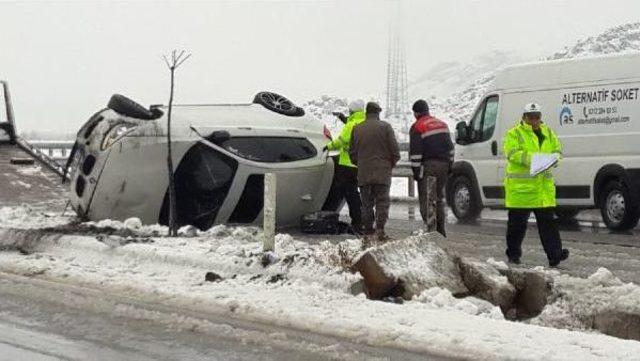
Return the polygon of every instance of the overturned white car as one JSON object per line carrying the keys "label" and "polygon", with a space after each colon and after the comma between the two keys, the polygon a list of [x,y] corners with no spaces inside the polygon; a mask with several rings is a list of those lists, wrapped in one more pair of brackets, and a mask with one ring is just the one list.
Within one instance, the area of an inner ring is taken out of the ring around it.
{"label": "overturned white car", "polygon": [[[278,178],[277,201],[277,225],[282,226],[296,225],[303,214],[320,210],[329,192],[333,175],[333,162],[321,150],[331,135],[322,123],[311,117],[287,99],[274,93],[262,92],[249,104],[175,105],[172,114],[172,150],[175,173],[177,204],[177,223],[206,229],[214,224],[227,223],[257,224],[262,221],[264,173],[276,173]],[[71,204],[81,218],[90,220],[139,218],[145,223],[168,224],[167,130],[166,107],[153,105],[149,110],[120,95],[114,95],[106,108],[95,114],[79,131],[67,168],[69,172]]]}

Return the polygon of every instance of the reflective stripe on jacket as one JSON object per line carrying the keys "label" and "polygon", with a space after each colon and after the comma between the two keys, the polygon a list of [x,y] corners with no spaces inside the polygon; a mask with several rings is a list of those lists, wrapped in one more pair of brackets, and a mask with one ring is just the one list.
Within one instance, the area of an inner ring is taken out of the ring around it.
{"label": "reflective stripe on jacket", "polygon": [[505,204],[507,208],[544,208],[556,206],[556,191],[551,168],[535,176],[530,175],[531,158],[534,153],[556,153],[561,154],[561,143],[552,129],[544,124],[541,125],[541,131],[544,138],[541,145],[538,138],[531,126],[522,121],[507,132],[504,139],[503,151],[507,159],[507,164],[504,181],[505,193]]}
{"label": "reflective stripe on jacket", "polygon": [[364,111],[357,111],[348,116],[346,121],[339,136],[326,145],[329,150],[339,150],[339,165],[351,167],[356,167],[351,161],[349,154],[349,149],[354,126],[361,123],[365,120],[365,115]]}

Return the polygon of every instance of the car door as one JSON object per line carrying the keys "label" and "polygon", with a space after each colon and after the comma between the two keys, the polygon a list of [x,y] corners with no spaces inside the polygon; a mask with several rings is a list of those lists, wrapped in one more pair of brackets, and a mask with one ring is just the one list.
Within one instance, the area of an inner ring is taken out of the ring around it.
{"label": "car door", "polygon": [[476,174],[480,191],[485,205],[492,205],[499,204],[501,199],[504,197],[498,170],[500,157],[499,145],[495,134],[498,115],[499,113],[499,95],[490,95],[485,98],[477,109],[468,126],[468,138],[465,145],[464,156],[473,166]]}

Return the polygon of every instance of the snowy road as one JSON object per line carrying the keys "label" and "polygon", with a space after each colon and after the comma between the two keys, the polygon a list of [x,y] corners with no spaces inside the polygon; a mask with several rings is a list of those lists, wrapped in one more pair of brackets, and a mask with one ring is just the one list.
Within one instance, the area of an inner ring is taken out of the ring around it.
{"label": "snowy road", "polygon": [[[426,356],[382,348],[373,348],[301,332],[229,319],[220,319],[210,315],[191,315],[159,305],[146,304],[88,289],[0,273],[0,360],[119,360],[329,360],[424,360]],[[134,309],[141,315],[147,312],[155,312],[168,320],[195,317],[209,325],[201,329],[186,327],[179,322],[163,324],[143,318],[123,317],[118,310],[123,307]]]}
{"label": "snowy road", "polygon": [[[357,287],[360,277],[343,269],[361,250],[360,240],[351,239],[336,246],[339,237],[322,237],[325,242],[282,234],[277,236],[275,260],[266,267],[263,263],[260,231],[252,228],[218,226],[205,233],[191,235],[184,229],[178,238],[148,237],[163,227],[142,226],[135,222],[106,221],[99,224],[76,225],[51,233],[45,230],[3,230],[4,251],[0,253],[0,300],[0,326],[19,329],[15,332],[3,332],[0,342],[8,353],[25,352],[20,358],[51,357],[50,351],[57,343],[68,346],[52,356],[67,359],[87,359],[86,355],[101,355],[102,359],[284,359],[317,360],[422,359],[433,354],[468,359],[628,360],[640,352],[640,344],[594,333],[573,331],[573,318],[563,317],[558,328],[540,327],[547,324],[530,324],[505,321],[500,309],[485,301],[454,298],[450,291],[435,287],[400,305],[366,299]],[[480,255],[495,254],[500,259],[503,229],[454,225],[445,246]],[[23,207],[3,210],[6,225],[41,226],[69,220],[43,215]],[[624,285],[612,275],[607,286],[622,304],[636,305],[640,294],[633,284]],[[399,237],[419,227],[419,222],[393,221],[389,230]],[[525,260],[529,266],[540,264],[536,258],[542,256],[537,242],[526,242]],[[631,279],[637,272],[637,261],[623,267],[633,271],[623,275],[613,257],[609,257],[610,268],[620,278]],[[586,261],[561,273],[580,273],[597,266]],[[583,242],[570,246],[576,256]],[[614,255],[621,245],[606,245]],[[637,254],[619,255],[633,262]],[[205,276],[211,271],[215,272],[221,280]],[[595,279],[600,279],[609,272],[601,270]],[[123,238],[127,232],[133,232],[134,238]],[[599,254],[593,250],[586,253],[591,256]],[[17,339],[6,338],[17,333]]]}

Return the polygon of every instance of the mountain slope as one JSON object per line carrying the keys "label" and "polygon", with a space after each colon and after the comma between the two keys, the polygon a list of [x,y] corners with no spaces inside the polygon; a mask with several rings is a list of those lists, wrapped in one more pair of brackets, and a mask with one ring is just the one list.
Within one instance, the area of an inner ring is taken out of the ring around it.
{"label": "mountain slope", "polygon": [[[598,36],[585,38],[570,47],[541,60],[558,60],[609,54],[616,54],[640,51],[640,22],[626,24],[609,29]],[[493,83],[495,71],[489,71],[465,89],[455,93],[441,102],[434,104],[439,116],[448,121],[450,125],[454,124],[460,121],[467,121],[470,117],[477,104]]]}

